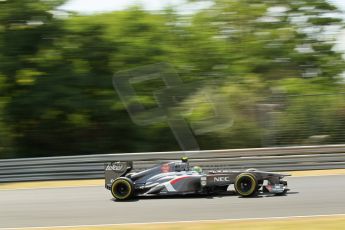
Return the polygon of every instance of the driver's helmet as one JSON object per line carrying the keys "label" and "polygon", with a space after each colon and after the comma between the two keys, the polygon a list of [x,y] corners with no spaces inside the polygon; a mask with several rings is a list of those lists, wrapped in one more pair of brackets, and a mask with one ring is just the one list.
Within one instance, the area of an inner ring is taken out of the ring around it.
{"label": "driver's helmet", "polygon": [[202,173],[202,168],[198,166],[194,166],[192,169],[192,171],[194,171],[198,173]]}
{"label": "driver's helmet", "polygon": [[189,162],[188,161],[188,157],[185,156],[181,158],[181,161],[185,163]]}

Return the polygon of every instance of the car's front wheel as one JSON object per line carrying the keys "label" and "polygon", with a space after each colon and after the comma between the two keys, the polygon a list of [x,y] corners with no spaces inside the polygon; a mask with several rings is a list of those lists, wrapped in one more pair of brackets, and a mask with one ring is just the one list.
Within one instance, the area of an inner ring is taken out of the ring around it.
{"label": "car's front wheel", "polygon": [[134,186],[132,181],[128,178],[122,177],[118,177],[120,178],[115,179],[111,187],[111,192],[113,196],[116,200],[127,200],[132,198],[134,193]]}
{"label": "car's front wheel", "polygon": [[256,176],[251,173],[241,173],[236,177],[234,186],[237,193],[241,196],[246,197],[254,195],[257,191],[258,183],[255,177]]}

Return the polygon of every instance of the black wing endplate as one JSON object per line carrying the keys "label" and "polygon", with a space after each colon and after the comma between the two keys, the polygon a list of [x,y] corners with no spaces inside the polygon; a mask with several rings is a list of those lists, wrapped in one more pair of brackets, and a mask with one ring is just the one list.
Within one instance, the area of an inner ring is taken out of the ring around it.
{"label": "black wing endplate", "polygon": [[125,161],[123,162],[113,162],[107,163],[104,165],[105,175],[105,186],[106,188],[110,188],[113,181],[117,178],[125,175],[131,171],[133,167],[133,162],[129,161]]}

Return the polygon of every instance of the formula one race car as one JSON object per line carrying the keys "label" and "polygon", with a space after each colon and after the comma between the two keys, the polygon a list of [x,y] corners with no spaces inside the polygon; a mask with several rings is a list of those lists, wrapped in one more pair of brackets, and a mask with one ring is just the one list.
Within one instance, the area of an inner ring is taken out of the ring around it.
{"label": "formula one race car", "polygon": [[183,157],[180,161],[165,163],[161,164],[140,172],[132,173],[131,172],[133,166],[132,162],[112,162],[105,165],[105,187],[110,190],[113,196],[117,200],[126,200],[138,196],[152,196],[196,194],[220,194],[229,192],[228,185],[233,185],[237,194],[243,197],[252,196],[257,193],[284,194],[287,190],[287,182],[282,180],[282,178],[290,175],[259,171],[255,169],[250,169],[239,171],[211,171],[207,173],[203,173],[202,169],[198,166],[190,167],[187,157]]}

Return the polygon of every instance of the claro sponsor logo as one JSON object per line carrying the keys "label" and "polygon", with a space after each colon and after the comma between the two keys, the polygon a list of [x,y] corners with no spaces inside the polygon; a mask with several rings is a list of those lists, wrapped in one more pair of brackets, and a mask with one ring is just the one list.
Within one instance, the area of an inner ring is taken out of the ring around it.
{"label": "claro sponsor logo", "polygon": [[111,165],[108,165],[106,168],[107,172],[108,170],[113,171],[122,171],[124,166],[125,165],[119,164],[115,164]]}
{"label": "claro sponsor logo", "polygon": [[230,178],[228,177],[214,177],[214,182],[226,182],[230,181]]}

